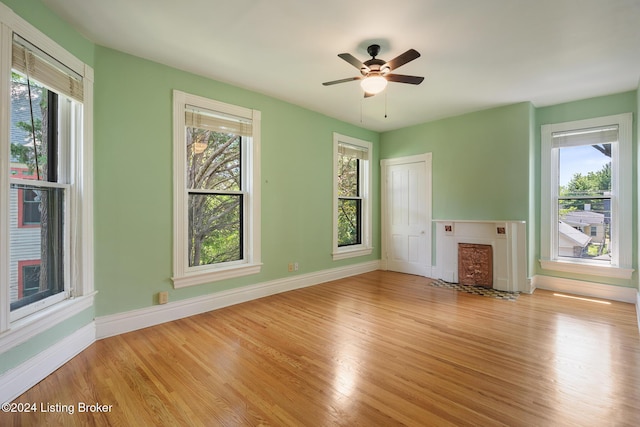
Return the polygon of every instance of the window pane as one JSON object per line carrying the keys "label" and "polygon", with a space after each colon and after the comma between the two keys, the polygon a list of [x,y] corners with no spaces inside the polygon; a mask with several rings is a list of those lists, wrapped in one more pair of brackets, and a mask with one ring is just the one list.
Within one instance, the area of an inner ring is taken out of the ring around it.
{"label": "window pane", "polygon": [[39,225],[41,220],[41,196],[39,190],[25,189],[18,189],[19,195],[22,194],[23,205],[22,208],[22,225]]}
{"label": "window pane", "polygon": [[187,189],[203,189],[217,191],[240,191],[242,187],[241,176],[241,137],[237,135],[221,133],[198,128],[186,127],[187,157]]}
{"label": "window pane", "polygon": [[359,197],[359,160],[352,157],[342,156],[338,156],[338,196],[343,197]]}
{"label": "window pane", "polygon": [[49,136],[55,137],[55,127],[58,125],[51,120],[56,108],[50,109],[51,100],[57,96],[32,80],[27,85],[27,78],[12,71],[11,90],[11,176],[15,178],[56,181],[49,174],[56,175],[55,164],[50,162],[57,157],[48,153],[51,149],[55,150],[55,143],[47,140]]}
{"label": "window pane", "polygon": [[559,196],[590,196],[603,195],[611,191],[611,144],[606,144],[602,145],[589,145],[563,148],[559,149]]}
{"label": "window pane", "polygon": [[338,199],[338,246],[345,246],[359,244],[361,243],[361,199]]}
{"label": "window pane", "polygon": [[27,297],[37,293],[40,289],[40,265],[26,265],[21,267],[22,277],[22,296]]}
{"label": "window pane", "polygon": [[611,263],[610,248],[612,247],[611,236],[611,144],[563,147],[559,149],[559,179],[558,220],[558,256],[594,260]]}
{"label": "window pane", "polygon": [[[10,191],[10,294],[11,311],[16,309],[64,291],[63,245],[64,241],[63,219],[64,215],[64,189],[33,186],[25,186],[12,184]],[[35,205],[39,215],[39,220],[35,226],[24,228],[18,227],[18,194],[19,190],[26,194],[31,192],[39,195],[39,200]],[[24,265],[28,260],[29,266]]]}
{"label": "window pane", "polygon": [[607,262],[611,262],[611,198],[597,198],[595,199],[559,199],[558,255],[562,257],[580,258]]}
{"label": "window pane", "polygon": [[239,260],[243,258],[242,213],[243,195],[195,194],[189,194],[189,266],[206,265]]}

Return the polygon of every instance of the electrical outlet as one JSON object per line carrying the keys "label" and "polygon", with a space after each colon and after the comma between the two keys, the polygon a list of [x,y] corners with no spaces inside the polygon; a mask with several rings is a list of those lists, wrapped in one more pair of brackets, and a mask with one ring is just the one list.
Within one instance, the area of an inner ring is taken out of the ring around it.
{"label": "electrical outlet", "polygon": [[293,272],[294,270],[294,265],[293,263],[289,263],[288,266],[288,270],[289,272]]}
{"label": "electrical outlet", "polygon": [[295,262],[294,265],[294,271],[298,271],[298,262]]}
{"label": "electrical outlet", "polygon": [[158,293],[158,303],[161,304],[167,304],[168,302],[168,291],[163,291]]}

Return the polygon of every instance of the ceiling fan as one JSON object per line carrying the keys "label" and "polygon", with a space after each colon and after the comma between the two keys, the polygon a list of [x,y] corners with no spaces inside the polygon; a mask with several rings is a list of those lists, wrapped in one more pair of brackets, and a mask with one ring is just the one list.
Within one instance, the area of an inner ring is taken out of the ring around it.
{"label": "ceiling fan", "polygon": [[361,80],[361,86],[365,93],[364,97],[369,97],[381,92],[386,86],[389,81],[403,83],[418,85],[424,80],[424,77],[396,74],[390,72],[407,63],[420,57],[420,53],[413,49],[409,50],[389,61],[376,58],[380,51],[380,46],[376,44],[372,44],[367,48],[367,52],[373,57],[363,63],[349,53],[342,53],[337,55],[358,69],[362,75],[354,77],[331,81],[322,83],[326,86],[357,80]]}

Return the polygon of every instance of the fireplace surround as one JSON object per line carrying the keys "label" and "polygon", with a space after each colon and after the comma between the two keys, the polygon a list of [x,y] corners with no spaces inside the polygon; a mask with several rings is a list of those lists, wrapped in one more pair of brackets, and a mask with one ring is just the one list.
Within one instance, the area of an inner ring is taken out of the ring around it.
{"label": "fireplace surround", "polygon": [[[531,293],[531,286],[527,277],[526,223],[522,221],[509,221],[435,220],[436,230],[436,267],[433,272],[435,277],[452,283],[464,283],[469,277],[460,277],[459,265],[468,261],[466,268],[470,270],[479,270],[477,263],[481,256],[474,261],[468,259],[469,255],[465,255],[465,245],[478,245],[490,247],[484,249],[486,254],[490,248],[491,255],[491,270],[488,274],[491,279],[491,286],[483,286],[505,291]],[[461,244],[463,261],[459,260]]]}

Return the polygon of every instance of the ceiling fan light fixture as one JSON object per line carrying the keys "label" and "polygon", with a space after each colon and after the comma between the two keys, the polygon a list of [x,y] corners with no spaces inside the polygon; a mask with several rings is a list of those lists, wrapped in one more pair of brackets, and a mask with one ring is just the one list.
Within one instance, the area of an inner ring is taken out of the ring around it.
{"label": "ceiling fan light fixture", "polygon": [[373,95],[378,94],[386,88],[388,82],[383,76],[379,75],[370,76],[365,78],[361,80],[361,86],[365,93]]}

